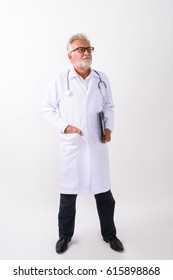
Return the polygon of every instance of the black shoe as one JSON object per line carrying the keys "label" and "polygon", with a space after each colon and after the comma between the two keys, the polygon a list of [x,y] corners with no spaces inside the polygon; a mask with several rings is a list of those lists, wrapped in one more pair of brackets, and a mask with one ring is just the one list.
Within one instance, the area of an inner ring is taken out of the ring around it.
{"label": "black shoe", "polygon": [[69,238],[70,239],[65,239],[61,238],[57,241],[56,246],[56,252],[59,254],[65,252],[68,248],[68,243],[72,240]]}
{"label": "black shoe", "polygon": [[124,248],[122,243],[114,234],[112,237],[108,239],[104,239],[105,242],[109,243],[111,248],[116,251],[120,252],[124,250]]}

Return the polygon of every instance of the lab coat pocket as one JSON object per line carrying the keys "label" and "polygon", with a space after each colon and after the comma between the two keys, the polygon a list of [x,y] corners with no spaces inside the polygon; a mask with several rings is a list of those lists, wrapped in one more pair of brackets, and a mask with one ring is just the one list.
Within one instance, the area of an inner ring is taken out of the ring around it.
{"label": "lab coat pocket", "polygon": [[80,142],[80,137],[83,137],[81,136],[77,133],[69,133],[67,134],[65,133],[60,136],[62,137],[60,137],[63,142],[65,142],[65,143],[70,145],[71,144],[78,143],[79,140]]}

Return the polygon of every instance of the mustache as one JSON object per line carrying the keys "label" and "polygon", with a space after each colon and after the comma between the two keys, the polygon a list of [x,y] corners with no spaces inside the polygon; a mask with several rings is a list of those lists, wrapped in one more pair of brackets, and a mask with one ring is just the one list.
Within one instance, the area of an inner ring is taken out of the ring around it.
{"label": "mustache", "polygon": [[87,59],[91,59],[91,56],[85,56],[81,59],[83,60]]}

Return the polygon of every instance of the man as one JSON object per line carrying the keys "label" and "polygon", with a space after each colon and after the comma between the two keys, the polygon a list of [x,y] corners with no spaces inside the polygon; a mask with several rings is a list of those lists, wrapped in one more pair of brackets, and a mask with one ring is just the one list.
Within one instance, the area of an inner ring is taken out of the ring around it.
{"label": "man", "polygon": [[[110,188],[108,152],[106,143],[111,140],[111,133],[113,129],[114,113],[114,108],[109,81],[105,74],[91,69],[93,47],[91,47],[90,42],[84,34],[80,33],[71,37],[67,46],[68,57],[72,65],[71,69],[55,78],[52,82],[46,95],[43,103],[41,112],[44,118],[58,128],[60,137],[59,158],[60,202],[58,218],[59,232],[59,239],[56,244],[56,253],[62,253],[66,251],[73,235],[74,230],[76,207],[76,198],[79,193],[91,193],[95,196],[103,240],[109,243],[112,249],[118,251],[123,251],[123,246],[120,240],[116,236],[116,229],[113,221],[115,201],[111,192]],[[102,111],[104,115],[104,134],[101,136],[99,113]]]}

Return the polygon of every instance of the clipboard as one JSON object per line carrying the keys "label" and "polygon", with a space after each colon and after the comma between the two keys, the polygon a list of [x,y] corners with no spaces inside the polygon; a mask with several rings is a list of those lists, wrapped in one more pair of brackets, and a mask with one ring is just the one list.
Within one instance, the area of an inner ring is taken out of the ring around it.
{"label": "clipboard", "polygon": [[102,110],[100,113],[99,111],[99,118],[101,133],[101,137],[102,139],[105,135],[105,127],[104,118],[104,114]]}

